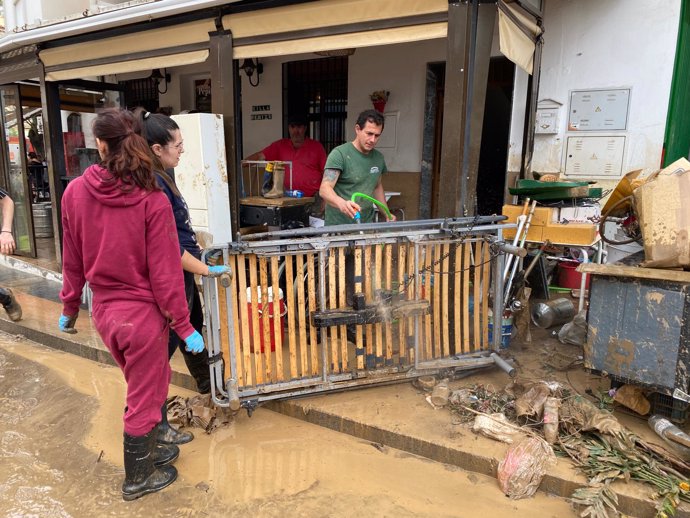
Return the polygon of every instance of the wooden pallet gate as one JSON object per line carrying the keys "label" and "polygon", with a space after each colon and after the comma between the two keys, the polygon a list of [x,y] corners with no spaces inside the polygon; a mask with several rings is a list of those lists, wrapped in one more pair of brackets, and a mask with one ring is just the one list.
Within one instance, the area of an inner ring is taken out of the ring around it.
{"label": "wooden pallet gate", "polygon": [[450,369],[470,369],[494,364],[501,337],[497,332],[489,344],[490,307],[502,307],[502,281],[503,255],[495,244],[502,242],[500,216],[338,226],[325,229],[300,229],[246,236],[243,240],[207,250],[220,250],[233,275],[223,281],[205,277],[203,286],[207,328],[207,349],[212,361],[212,395],[216,405],[252,409],[263,401],[363,386],[397,382]]}

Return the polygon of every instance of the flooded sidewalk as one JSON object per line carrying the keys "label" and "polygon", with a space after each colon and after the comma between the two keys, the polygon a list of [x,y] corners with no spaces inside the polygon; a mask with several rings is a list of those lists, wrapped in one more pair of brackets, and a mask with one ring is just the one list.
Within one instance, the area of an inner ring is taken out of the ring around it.
{"label": "flooded sidewalk", "polygon": [[[96,516],[126,517],[141,516],[201,517],[366,516],[453,516],[472,515],[558,517],[574,515],[565,499],[539,494],[534,498],[521,501],[508,500],[498,491],[494,479],[329,430],[261,408],[250,418],[244,412],[237,415],[234,422],[208,435],[195,428],[195,441],[181,447],[181,455],[176,464],[181,476],[171,487],[133,502],[123,502],[119,491],[122,480],[122,423],[120,417],[124,403],[124,384],[120,370],[30,342],[25,339],[0,332],[0,455],[3,476],[0,480],[0,515],[7,517],[86,518]],[[189,397],[195,393],[171,386],[171,393]]]}

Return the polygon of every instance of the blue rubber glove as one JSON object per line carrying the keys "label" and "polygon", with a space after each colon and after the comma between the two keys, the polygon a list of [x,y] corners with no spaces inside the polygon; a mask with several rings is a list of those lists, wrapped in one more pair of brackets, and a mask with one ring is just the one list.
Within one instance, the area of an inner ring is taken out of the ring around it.
{"label": "blue rubber glove", "polygon": [[78,331],[74,328],[78,315],[70,316],[66,316],[62,313],[59,319],[58,324],[60,331],[72,334],[76,333]]}
{"label": "blue rubber glove", "polygon": [[203,338],[198,331],[194,331],[193,333],[184,339],[186,346],[186,350],[195,354],[199,353],[203,351],[205,346],[204,343]]}
{"label": "blue rubber glove", "polygon": [[229,274],[230,270],[229,266],[223,265],[217,265],[215,266],[209,266],[209,270],[208,277],[214,278],[219,277],[224,274]]}

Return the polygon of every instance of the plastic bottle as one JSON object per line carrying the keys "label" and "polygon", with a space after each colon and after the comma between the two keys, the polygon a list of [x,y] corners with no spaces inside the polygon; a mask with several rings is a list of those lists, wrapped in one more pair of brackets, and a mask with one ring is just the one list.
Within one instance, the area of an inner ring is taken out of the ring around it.
{"label": "plastic bottle", "polygon": [[298,198],[302,198],[303,196],[303,192],[299,190],[288,190],[284,192],[285,196],[289,197]]}
{"label": "plastic bottle", "polygon": [[662,438],[666,439],[690,449],[690,435],[688,435],[666,418],[656,414],[649,417],[648,422],[650,427]]}
{"label": "plastic bottle", "polygon": [[550,444],[554,444],[558,438],[559,416],[560,398],[549,397],[545,400],[543,415],[543,430],[546,441]]}

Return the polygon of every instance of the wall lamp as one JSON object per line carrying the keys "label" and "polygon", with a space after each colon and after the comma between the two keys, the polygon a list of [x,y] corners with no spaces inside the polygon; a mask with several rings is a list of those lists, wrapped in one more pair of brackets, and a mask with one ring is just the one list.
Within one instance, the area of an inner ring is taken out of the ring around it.
{"label": "wall lamp", "polygon": [[[259,61],[257,57],[256,62],[251,58],[248,59],[244,59],[241,66],[240,65],[240,69],[244,71],[248,78],[250,85],[255,87],[259,85],[260,76],[263,72],[263,65]],[[256,71],[256,82],[253,82],[252,78]]]}
{"label": "wall lamp", "polygon": [[[168,89],[168,85],[171,81],[171,74],[167,73],[167,69],[164,69],[164,73],[161,73],[160,69],[156,69],[151,72],[150,78],[159,94],[165,94]],[[165,88],[162,92],[159,86],[162,80]]]}

